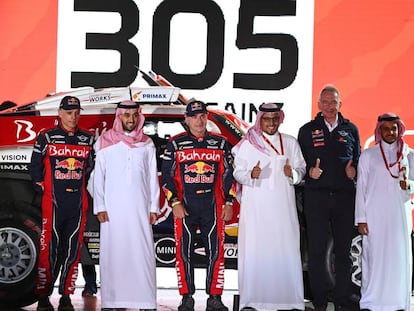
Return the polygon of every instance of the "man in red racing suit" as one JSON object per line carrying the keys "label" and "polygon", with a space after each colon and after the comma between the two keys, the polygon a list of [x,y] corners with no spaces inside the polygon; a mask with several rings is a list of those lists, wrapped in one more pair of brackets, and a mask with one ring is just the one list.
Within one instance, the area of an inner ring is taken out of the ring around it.
{"label": "man in red racing suit", "polygon": [[216,310],[224,311],[228,310],[220,300],[224,285],[224,230],[225,222],[231,218],[233,197],[232,190],[233,176],[232,157],[229,144],[224,137],[206,131],[207,117],[206,105],[199,101],[192,101],[187,105],[185,120],[189,130],[174,137],[168,142],[163,160],[162,173],[162,185],[168,201],[173,210],[176,246],[176,265],[179,293],[184,297],[177,311],[194,311],[194,301],[192,297],[195,291],[194,282],[194,266],[192,261],[196,231],[199,227],[208,262],[206,280],[206,291],[210,296],[207,301],[207,310]]}
{"label": "man in red racing suit", "polygon": [[67,96],[62,99],[59,110],[59,123],[57,127],[43,131],[39,134],[33,150],[30,168],[30,174],[38,189],[43,191],[42,204],[42,230],[40,238],[40,250],[36,290],[39,295],[39,302],[37,310],[53,310],[49,297],[53,290],[53,286],[59,272],[60,276],[59,292],[62,296],[58,310],[73,310],[69,296],[75,289],[75,283],[78,273],[78,265],[88,205],[88,201],[86,189],[86,178],[93,166],[93,149],[94,137],[88,132],[81,130],[77,127],[80,109],[79,98]]}

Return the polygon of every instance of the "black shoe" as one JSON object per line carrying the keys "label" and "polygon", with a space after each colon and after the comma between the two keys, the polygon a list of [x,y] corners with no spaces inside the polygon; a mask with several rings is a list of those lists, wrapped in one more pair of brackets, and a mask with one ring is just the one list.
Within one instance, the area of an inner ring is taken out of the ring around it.
{"label": "black shoe", "polygon": [[206,311],[228,311],[228,308],[222,303],[221,296],[219,295],[210,295],[210,296],[207,301],[207,304]]}
{"label": "black shoe", "polygon": [[194,311],[194,300],[191,295],[184,295],[180,304],[178,307],[178,311]]}
{"label": "black shoe", "polygon": [[93,292],[90,290],[86,288],[82,291],[82,297],[94,297],[94,292]]}
{"label": "black shoe", "polygon": [[349,305],[335,305],[334,308],[335,311],[352,311],[360,309],[358,308],[353,308]]}
{"label": "black shoe", "polygon": [[63,295],[60,299],[58,309],[58,311],[74,311],[74,308],[71,302],[71,300],[69,296],[67,295]]}
{"label": "black shoe", "polygon": [[37,309],[35,310],[40,311],[54,311],[54,307],[53,306],[50,302],[49,297],[45,296],[47,297],[41,297],[38,302]]}
{"label": "black shoe", "polygon": [[243,311],[254,311],[258,310],[254,308],[249,306],[245,306],[247,307],[244,307],[240,310]]}

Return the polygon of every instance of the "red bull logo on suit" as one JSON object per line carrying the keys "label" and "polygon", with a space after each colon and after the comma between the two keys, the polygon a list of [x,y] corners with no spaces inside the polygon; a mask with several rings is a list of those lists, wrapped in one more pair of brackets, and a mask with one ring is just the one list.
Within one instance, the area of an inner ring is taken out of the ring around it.
{"label": "red bull logo on suit", "polygon": [[84,163],[74,158],[67,158],[61,161],[57,160],[56,161],[55,169],[54,176],[55,174],[55,179],[59,179],[61,180],[65,179],[68,180],[73,179],[80,180],[82,177],[82,170],[81,170],[84,165]]}
{"label": "red bull logo on suit", "polygon": [[202,161],[198,161],[196,162],[185,166],[184,175],[184,182],[187,183],[206,183],[210,184],[214,182],[215,172],[214,164],[212,165],[209,164]]}
{"label": "red bull logo on suit", "polygon": [[78,169],[83,167],[83,163],[80,161],[74,158],[68,158],[61,161],[56,160],[56,165],[55,167],[56,169],[61,168],[66,169],[70,171]]}
{"label": "red bull logo on suit", "polygon": [[184,173],[194,173],[198,174],[213,173],[215,172],[214,166],[213,166],[201,161],[199,161],[192,164],[186,166],[185,169]]}

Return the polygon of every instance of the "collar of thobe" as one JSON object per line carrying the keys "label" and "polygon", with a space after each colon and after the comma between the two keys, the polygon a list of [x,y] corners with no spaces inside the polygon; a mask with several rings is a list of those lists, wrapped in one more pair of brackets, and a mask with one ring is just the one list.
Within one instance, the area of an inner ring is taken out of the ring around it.
{"label": "collar of thobe", "polygon": [[[262,136],[263,138],[266,143],[275,151],[277,155],[284,155],[284,148],[283,144],[282,135],[278,132],[273,135],[270,135],[264,132],[263,131]],[[275,146],[275,144],[277,144],[277,137],[279,140],[280,148],[280,152]]]}
{"label": "collar of thobe", "polygon": [[[398,143],[397,141],[391,144],[386,143],[381,140],[379,144],[380,144],[380,149],[381,153],[384,163],[385,166],[388,171],[393,178],[397,179],[399,178],[399,174],[402,170],[400,163],[402,158],[402,145],[401,143],[401,148],[398,148]],[[392,169],[395,165],[397,168],[397,175],[394,175],[391,171],[391,167]]]}

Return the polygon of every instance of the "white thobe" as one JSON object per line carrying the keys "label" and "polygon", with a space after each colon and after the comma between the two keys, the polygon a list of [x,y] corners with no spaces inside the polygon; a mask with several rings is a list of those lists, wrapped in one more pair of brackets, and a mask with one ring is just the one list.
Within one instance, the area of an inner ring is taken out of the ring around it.
{"label": "white thobe", "polygon": [[158,213],[159,207],[159,194],[160,188],[157,175],[155,148],[152,142],[143,143],[137,148],[131,148],[121,142],[97,151],[94,175],[94,213],[107,212],[109,218],[108,222],[101,223],[100,230],[100,270],[101,292],[101,304],[103,308],[156,309],[156,263],[152,227],[150,223],[150,212]]}
{"label": "white thobe", "polygon": [[[356,200],[355,223],[367,223],[368,229],[368,235],[363,235],[362,246],[362,280],[360,308],[373,311],[410,310],[411,284],[411,269],[412,263],[411,246],[412,216],[411,212],[412,206],[410,199],[410,190],[401,190],[399,182],[404,177],[398,171],[398,165],[393,166],[390,173],[387,169],[378,144],[362,152],[358,165],[358,174]],[[400,167],[405,167],[411,190],[413,192],[414,167],[413,150],[405,146]],[[389,144],[382,142],[384,153],[387,163],[394,163],[397,159],[397,143]],[[396,176],[400,178],[392,178],[391,173]]]}
{"label": "white thobe", "polygon": [[[282,133],[284,155],[279,155],[265,142],[268,155],[253,147],[247,140],[242,143],[239,149],[233,149],[235,154],[235,163],[234,177],[242,186],[238,241],[238,277],[240,300],[240,308],[251,307],[261,310],[290,309],[304,309],[304,301],[303,280],[300,247],[300,231],[296,207],[295,192],[293,185],[301,181],[305,173],[305,163],[298,142],[291,136]],[[260,179],[251,179],[251,171],[260,159],[261,170]],[[278,134],[267,137],[281,154],[281,148]],[[284,168],[287,158],[293,169],[293,179],[284,175]]]}

